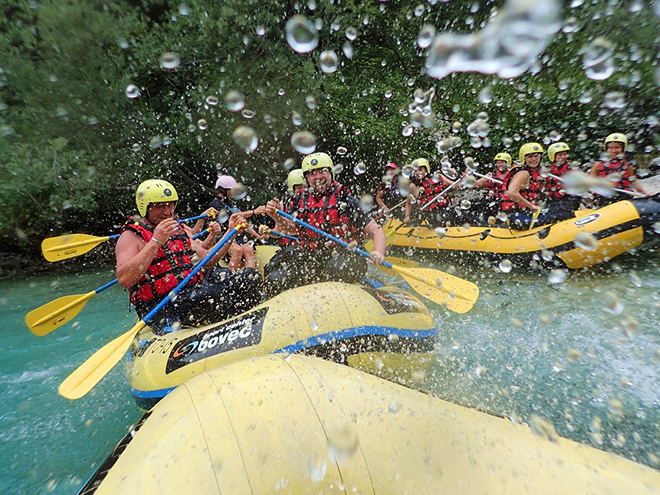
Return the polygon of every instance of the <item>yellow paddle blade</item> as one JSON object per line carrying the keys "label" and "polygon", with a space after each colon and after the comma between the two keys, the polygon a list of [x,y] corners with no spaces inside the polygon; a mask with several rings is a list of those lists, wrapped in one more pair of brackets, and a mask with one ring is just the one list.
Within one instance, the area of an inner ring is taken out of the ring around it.
{"label": "yellow paddle blade", "polygon": [[96,295],[95,290],[86,294],[65,296],[52,301],[28,313],[25,318],[25,322],[32,333],[38,336],[44,336],[56,329],[72,320],[78,314],[88,301]]}
{"label": "yellow paddle blade", "polygon": [[[404,268],[418,268],[419,264],[412,260],[403,259],[395,257],[386,257],[385,260],[390,263]],[[375,265],[380,271],[391,276],[398,277],[399,275],[397,272],[383,265]]]}
{"label": "yellow paddle blade", "polygon": [[532,216],[532,220],[531,222],[528,230],[532,230],[540,214],[541,210],[539,207],[537,210],[535,210]]}
{"label": "yellow paddle blade", "polygon": [[110,237],[99,237],[86,234],[72,234],[62,236],[44,239],[41,244],[42,252],[46,260],[50,262],[54,262],[78,256],[88,252],[101,243],[107,241]]}
{"label": "yellow paddle blade", "polygon": [[466,313],[472,308],[479,295],[479,289],[476,284],[437,270],[426,268],[405,268],[394,265],[393,269],[419,294],[423,297],[458,313]]}
{"label": "yellow paddle blade", "polygon": [[65,398],[72,400],[77,400],[85,395],[117,364],[126,353],[135,335],[146,325],[144,321],[139,321],[131,330],[107,344],[96,352],[61,383],[58,389],[58,393]]}

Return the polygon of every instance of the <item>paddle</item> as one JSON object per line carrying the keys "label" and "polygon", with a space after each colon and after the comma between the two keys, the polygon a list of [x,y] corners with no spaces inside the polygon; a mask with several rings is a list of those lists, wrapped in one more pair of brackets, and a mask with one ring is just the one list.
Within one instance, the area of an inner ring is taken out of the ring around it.
{"label": "paddle", "polygon": [[63,381],[58,388],[58,393],[67,399],[74,400],[81,398],[85,395],[114,367],[127,351],[133,339],[142,328],[166,305],[175,298],[182,288],[218,253],[221,248],[241,230],[247,227],[247,224],[239,224],[228,233],[193,269],[184,280],[180,283],[141,320],[129,331],[102,347]]}
{"label": "paddle", "polygon": [[[86,294],[64,296],[52,301],[33,310],[26,315],[25,322],[32,333],[41,337],[50,333],[56,329],[72,320],[93,297],[108,288],[116,284],[119,280],[116,279]],[[196,239],[211,231],[209,227],[208,228],[192,237]]]}
{"label": "paddle", "polygon": [[[636,191],[630,191],[618,188],[612,188],[613,191],[620,193],[626,194],[637,198],[646,197],[648,197],[644,194]],[[548,176],[557,180],[563,183],[566,182],[564,178],[550,173]]]}
{"label": "paddle", "polygon": [[86,294],[64,296],[50,302],[28,313],[25,318],[25,323],[33,334],[41,337],[46,335],[63,325],[71,321],[94,296],[116,284],[119,279],[114,280]]}
{"label": "paddle", "polygon": [[503,184],[503,181],[496,179],[490,176],[479,173],[471,169],[470,168],[470,173],[479,177],[483,178],[488,179],[488,180],[498,184]]}
{"label": "paddle", "polygon": [[[407,198],[402,201],[391,208],[389,209],[391,214],[391,212],[405,204],[407,200]],[[376,221],[383,217],[383,216],[387,214],[383,211],[383,212],[378,215],[379,216],[372,218]]]}
{"label": "paddle", "polygon": [[541,212],[541,208],[539,206],[534,212],[532,216],[532,219],[528,230],[532,230]]}
{"label": "paddle", "polygon": [[[404,279],[414,290],[427,299],[458,313],[465,313],[471,309],[479,294],[478,286],[472,283],[433,269],[415,268],[406,268],[384,261],[383,265],[391,269]],[[359,249],[351,248],[348,243],[282,211],[277,209],[278,214],[299,225],[311,230],[328,239],[370,260],[371,255],[365,251]]]}
{"label": "paddle", "polygon": [[293,236],[288,235],[274,230],[268,229],[267,228],[267,232],[274,235],[288,239],[294,241],[298,241],[298,238]]}
{"label": "paddle", "polygon": [[[41,246],[43,255],[47,261],[54,262],[79,256],[88,252],[101,243],[118,238],[120,234],[102,237],[85,234],[71,234],[67,235],[49,238],[43,240]],[[214,218],[214,215],[205,214],[180,220],[177,222],[182,223],[208,217]]]}
{"label": "paddle", "polygon": [[440,192],[437,196],[432,199],[425,205],[421,208],[420,207],[420,211],[423,211],[436,201],[445,194],[451,189],[456,186],[461,182],[463,181],[463,178],[462,178],[455,181],[450,185]]}

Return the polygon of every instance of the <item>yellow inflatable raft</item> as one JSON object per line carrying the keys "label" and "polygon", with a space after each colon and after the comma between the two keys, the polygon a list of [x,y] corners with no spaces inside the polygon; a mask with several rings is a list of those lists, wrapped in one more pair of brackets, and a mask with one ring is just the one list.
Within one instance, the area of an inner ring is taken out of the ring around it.
{"label": "yellow inflatable raft", "polygon": [[652,493],[660,492],[660,472],[615,455],[558,437],[535,435],[528,427],[444,401],[358,371],[323,360],[301,356],[270,355],[227,365],[201,374],[166,397],[130,432],[80,492],[85,494],[154,493],[246,494],[295,493],[468,494],[472,493],[593,494]]}
{"label": "yellow inflatable raft", "polygon": [[652,239],[657,239],[656,224],[660,219],[660,199],[649,198],[618,202],[596,210],[577,210],[574,217],[549,225],[537,226],[525,231],[513,230],[505,226],[473,226],[449,227],[438,235],[434,226],[408,227],[393,218],[385,227],[391,245],[423,250],[450,261],[459,261],[476,256],[485,256],[492,259],[508,258],[512,261],[531,258],[541,263],[573,269],[588,267],[611,259]]}
{"label": "yellow inflatable raft", "polygon": [[301,287],[287,291],[243,314],[219,323],[197,328],[184,328],[162,335],[155,334],[151,327],[146,327],[138,333],[129,351],[129,381],[133,395],[142,407],[149,407],[176,387],[194,376],[224,364],[269,353],[303,353],[322,357],[401,381],[409,380],[408,372],[433,363],[431,356],[437,333],[434,321],[426,308],[416,297],[398,287],[369,288],[335,282],[330,282]]}

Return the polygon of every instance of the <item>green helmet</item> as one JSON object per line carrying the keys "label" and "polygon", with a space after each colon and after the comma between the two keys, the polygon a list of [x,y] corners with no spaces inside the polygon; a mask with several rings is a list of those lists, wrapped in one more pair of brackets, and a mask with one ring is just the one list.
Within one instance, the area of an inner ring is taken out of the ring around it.
{"label": "green helmet", "polygon": [[302,169],[295,169],[289,172],[287,180],[288,190],[289,193],[293,193],[295,185],[304,185],[305,181],[304,182],[304,177]]}
{"label": "green helmet", "polygon": [[494,158],[494,161],[505,161],[510,168],[512,162],[512,158],[510,154],[504,152],[500,152],[502,153],[498,153]]}
{"label": "green helmet", "polygon": [[541,144],[533,142],[531,143],[527,143],[521,146],[519,153],[519,157],[520,161],[524,164],[524,159],[526,155],[537,153],[543,154],[544,150]]}
{"label": "green helmet", "polygon": [[606,137],[604,144],[604,149],[607,150],[607,144],[611,142],[619,142],[623,144],[623,151],[625,152],[628,146],[628,139],[626,135],[622,133],[612,133]]}
{"label": "green helmet", "polygon": [[334,166],[332,160],[328,154],[320,152],[313,153],[308,155],[303,159],[301,167],[303,175],[305,175],[312,170],[318,169],[329,168],[331,171],[333,180],[335,179]]}
{"label": "green helmet", "polygon": [[428,160],[424,158],[419,158],[413,161],[413,166],[417,164],[417,168],[424,168],[427,170],[427,174],[430,174],[430,165]]}
{"label": "green helmet", "polygon": [[164,180],[156,179],[154,180],[146,180],[139,185],[136,192],[136,202],[139,213],[143,216],[146,216],[149,203],[175,202],[178,201],[178,196],[174,187],[168,182]]}
{"label": "green helmet", "polygon": [[555,162],[555,157],[557,153],[566,151],[570,151],[570,147],[566,143],[562,142],[558,142],[549,146],[548,151],[548,156],[551,162]]}

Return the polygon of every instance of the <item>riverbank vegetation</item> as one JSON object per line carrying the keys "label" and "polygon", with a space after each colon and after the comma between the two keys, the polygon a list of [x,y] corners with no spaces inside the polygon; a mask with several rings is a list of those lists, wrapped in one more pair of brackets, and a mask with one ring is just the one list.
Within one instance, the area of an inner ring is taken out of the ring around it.
{"label": "riverbank vegetation", "polygon": [[[427,46],[439,33],[475,34],[520,2],[401,2],[230,0],[223,2],[146,0],[142,1],[46,0],[39,2],[7,0],[0,9],[0,172],[0,232],[3,249],[36,253],[42,238],[66,232],[114,233],[133,212],[135,187],[144,179],[163,176],[175,184],[182,199],[180,211],[200,212],[209,202],[216,173],[221,170],[237,175],[247,186],[255,204],[281,192],[288,169],[299,164],[302,154],[291,145],[294,132],[307,131],[316,135],[316,150],[327,151],[345,167],[339,178],[357,192],[373,190],[387,161],[404,164],[419,156],[429,157],[437,170],[443,155],[462,170],[464,156],[472,156],[485,168],[494,154],[508,147],[515,157],[522,140],[566,140],[573,148],[572,158],[583,164],[598,159],[604,136],[611,132],[627,132],[636,154],[657,157],[660,71],[658,66],[659,6],[637,1],[537,3],[536,11],[555,6],[558,12],[526,17],[554,33],[534,62],[520,76],[507,78],[475,72],[454,72],[440,79],[428,76]],[[300,13],[318,30],[318,45],[309,52],[295,51],[286,38],[286,23]],[[517,32],[515,15],[498,27],[510,31],[509,50],[524,49],[525,33]]]}

